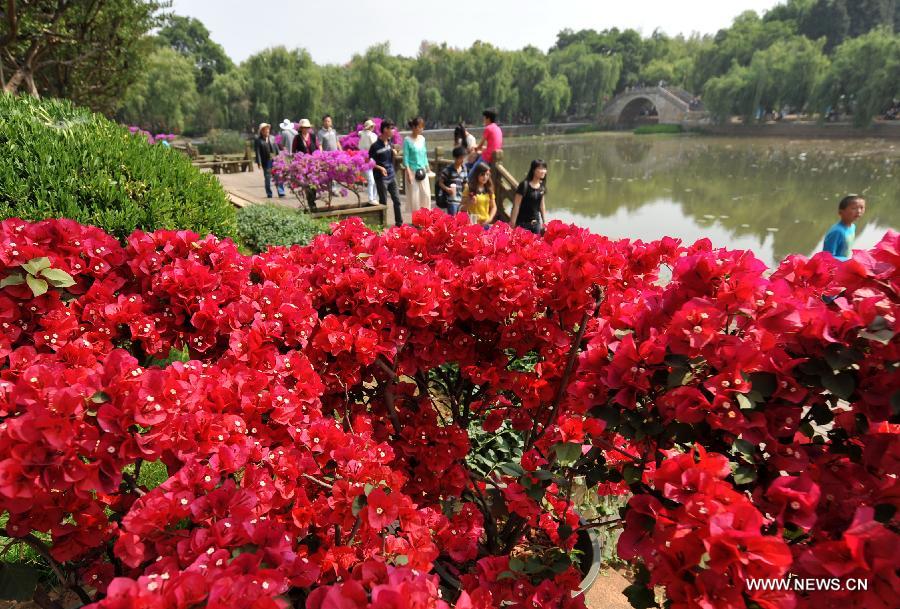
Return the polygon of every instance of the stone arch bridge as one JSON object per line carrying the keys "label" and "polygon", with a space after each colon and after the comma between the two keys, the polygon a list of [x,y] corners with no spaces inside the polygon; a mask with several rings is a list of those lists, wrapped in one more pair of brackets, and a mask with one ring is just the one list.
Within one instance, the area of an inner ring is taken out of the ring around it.
{"label": "stone arch bridge", "polygon": [[688,92],[674,87],[662,86],[630,88],[616,96],[603,106],[600,117],[603,122],[625,126],[632,126],[643,123],[676,124],[683,122],[692,113],[702,112],[702,105],[697,98]]}

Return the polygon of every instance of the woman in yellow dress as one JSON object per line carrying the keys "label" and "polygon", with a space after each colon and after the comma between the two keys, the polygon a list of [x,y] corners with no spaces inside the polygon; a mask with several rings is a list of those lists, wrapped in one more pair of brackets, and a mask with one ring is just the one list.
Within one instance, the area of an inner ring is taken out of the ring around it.
{"label": "woman in yellow dress", "polygon": [[473,170],[463,194],[463,208],[468,214],[472,223],[481,225],[485,229],[489,228],[497,212],[496,200],[489,167],[485,164],[478,164]]}

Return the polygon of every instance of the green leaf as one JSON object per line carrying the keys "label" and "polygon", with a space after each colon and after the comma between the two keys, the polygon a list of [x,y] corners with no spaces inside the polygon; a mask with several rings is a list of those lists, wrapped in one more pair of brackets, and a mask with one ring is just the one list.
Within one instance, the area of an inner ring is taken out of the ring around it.
{"label": "green leaf", "polygon": [[59,269],[45,269],[41,272],[41,276],[45,278],[52,286],[59,288],[64,288],[69,287],[75,284],[75,281],[69,273]]}
{"label": "green leaf", "polygon": [[550,567],[552,572],[557,575],[563,573],[568,570],[573,563],[567,556],[562,556],[553,560]]}
{"label": "green leaf", "polygon": [[874,516],[875,520],[884,524],[888,524],[897,512],[897,506],[887,503],[876,504],[874,511]]}
{"label": "green leaf", "polygon": [[535,557],[530,557],[526,559],[525,565],[524,572],[528,574],[536,574],[546,570],[546,567],[542,560]]}
{"label": "green leaf", "polygon": [[756,372],[749,375],[749,380],[753,390],[758,391],[765,399],[773,394],[774,394],[777,388],[777,382],[774,374],[766,372]]}
{"label": "green leaf", "polygon": [[828,365],[834,370],[844,370],[848,368],[853,364],[859,362],[863,357],[862,353],[853,349],[849,349],[841,345],[831,344],[825,350],[824,358]]}
{"label": "green leaf", "polygon": [[591,409],[590,414],[593,416],[602,420],[606,423],[608,428],[617,428],[620,423],[621,414],[619,409],[611,406],[604,406],[606,405]]}
{"label": "green leaf", "polygon": [[110,397],[105,393],[101,391],[98,391],[90,397],[90,401],[96,404],[106,403],[110,401]]}
{"label": "green leaf", "polygon": [[0,280],[0,289],[1,289],[7,286],[11,286],[20,285],[24,283],[25,279],[22,274],[18,273],[14,273]]}
{"label": "green leaf", "polygon": [[47,282],[42,279],[36,278],[31,275],[26,275],[26,282],[28,286],[31,290],[34,296],[37,297],[47,292],[48,288]]}
{"label": "green leaf", "polygon": [[29,274],[36,276],[43,270],[50,267],[50,260],[46,256],[29,260],[28,262],[21,265]]}
{"label": "green leaf", "polygon": [[864,338],[884,344],[888,344],[895,334],[893,331],[888,328],[884,328],[874,332],[868,331],[860,331],[860,337]]}
{"label": "green leaf", "polygon": [[574,529],[568,524],[563,523],[558,526],[558,533],[561,540],[565,540],[573,533]]}
{"label": "green leaf", "polygon": [[739,393],[736,394],[736,399],[741,410],[751,410],[755,408],[755,405],[746,395]]}
{"label": "green leaf", "polygon": [[359,495],[354,498],[352,506],[352,513],[355,517],[364,509],[367,503],[366,496],[364,495]]}
{"label": "green leaf", "polygon": [[553,449],[556,454],[558,463],[563,466],[569,466],[574,464],[582,454],[582,444],[569,442],[553,444]]}
{"label": "green leaf", "polygon": [[688,367],[690,359],[687,356],[679,354],[670,354],[665,355],[664,361],[667,366],[677,367],[684,368]]}
{"label": "green leaf", "polygon": [[669,389],[685,385],[690,381],[693,376],[691,370],[683,368],[678,368],[676,367],[669,373],[667,381],[667,386]]}
{"label": "green leaf", "polygon": [[738,452],[744,455],[752,457],[754,454],[757,447],[748,441],[739,438],[735,440],[733,444],[733,448]]}
{"label": "green leaf", "polygon": [[695,431],[692,425],[677,421],[672,423],[668,427],[668,434],[676,441],[683,444],[688,443],[693,443],[695,436]]}
{"label": "green leaf", "polygon": [[646,586],[639,583],[635,583],[622,590],[624,594],[634,609],[649,609],[657,606],[654,595],[652,590]]}
{"label": "green leaf", "polygon": [[836,396],[842,399],[849,399],[852,395],[856,386],[855,376],[847,372],[841,372],[837,374],[831,374],[825,373],[820,376],[823,386]]}
{"label": "green leaf", "polygon": [[734,480],[737,485],[742,485],[754,482],[757,476],[756,469],[750,466],[740,466],[734,473]]}
{"label": "green leaf", "polygon": [[542,501],[546,492],[545,488],[542,486],[533,486],[525,491],[527,496],[536,502]]}
{"label": "green leaf", "polygon": [[868,327],[868,331],[876,332],[883,329],[888,327],[888,322],[885,317],[880,315],[876,315]]}
{"label": "green leaf", "polygon": [[510,571],[515,572],[522,572],[525,567],[525,562],[518,558],[511,558],[509,561],[509,567]]}
{"label": "green leaf", "polygon": [[521,465],[517,463],[511,462],[506,462],[508,463],[503,463],[498,466],[498,469],[504,473],[511,476],[518,477],[522,476],[525,472]]}
{"label": "green leaf", "polygon": [[399,566],[404,566],[408,564],[409,560],[408,556],[404,555],[399,555],[394,558],[394,563]]}
{"label": "green leaf", "polygon": [[820,403],[812,406],[810,410],[810,414],[815,422],[819,425],[825,425],[833,421],[834,416],[829,407],[825,404]]}
{"label": "green leaf", "polygon": [[623,467],[622,474],[626,483],[630,485],[640,481],[642,477],[643,470],[640,468],[632,464],[628,464]]}
{"label": "green leaf", "polygon": [[802,538],[806,535],[804,530],[792,523],[786,523],[782,534],[783,538],[788,541],[794,541],[798,540]]}

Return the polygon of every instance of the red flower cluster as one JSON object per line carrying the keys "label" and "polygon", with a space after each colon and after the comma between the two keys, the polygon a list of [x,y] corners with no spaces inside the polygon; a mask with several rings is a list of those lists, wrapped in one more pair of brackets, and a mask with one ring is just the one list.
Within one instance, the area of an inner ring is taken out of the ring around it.
{"label": "red flower cluster", "polygon": [[[442,213],[420,211],[413,225],[376,234],[350,219],[304,248],[275,248],[259,256],[241,256],[233,243],[180,231],[135,232],[123,246],[97,229],[65,220],[0,222],[0,509],[9,515],[4,534],[40,544],[33,531],[50,535],[49,553],[98,607],[366,607],[578,607],[579,573],[570,560],[580,524],[571,500],[573,479],[583,477],[603,493],[631,492],[619,554],[652,570],[638,585],[662,585],[674,607],[887,605],[897,581],[898,427],[900,341],[896,338],[900,236],[890,232],[878,247],[840,265],[825,255],[787,259],[770,277],[749,253],[715,250],[705,241],[686,247],[671,239],[651,243],[614,241],[554,222],[543,237],[500,227],[487,233]],[[750,593],[745,579],[786,574],[863,577],[873,581],[866,593]],[[478,475],[473,427],[514,429],[523,443],[512,462]],[[527,560],[529,542],[556,547],[548,564]],[[165,466],[168,479],[147,489],[141,471]]]}

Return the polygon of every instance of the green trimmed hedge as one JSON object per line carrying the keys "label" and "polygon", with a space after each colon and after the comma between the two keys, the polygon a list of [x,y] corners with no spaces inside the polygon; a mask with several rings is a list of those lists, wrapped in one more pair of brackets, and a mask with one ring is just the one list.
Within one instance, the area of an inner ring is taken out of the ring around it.
{"label": "green trimmed hedge", "polygon": [[679,124],[657,124],[653,125],[642,125],[634,129],[634,134],[640,135],[653,134],[675,134],[682,133],[684,128]]}
{"label": "green trimmed hedge", "polygon": [[149,145],[144,137],[131,135],[126,128],[67,101],[0,94],[0,218],[17,217],[32,221],[53,217],[64,217],[97,226],[122,239],[136,229],[190,229],[203,235],[236,236],[235,210],[214,175],[200,173],[182,153],[161,145]]}
{"label": "green trimmed hedge", "polygon": [[289,246],[294,244],[307,245],[316,235],[330,232],[330,221],[322,219],[314,219],[305,213],[275,204],[254,204],[238,210],[237,219],[240,242],[256,253],[264,251],[267,247],[275,245]]}

